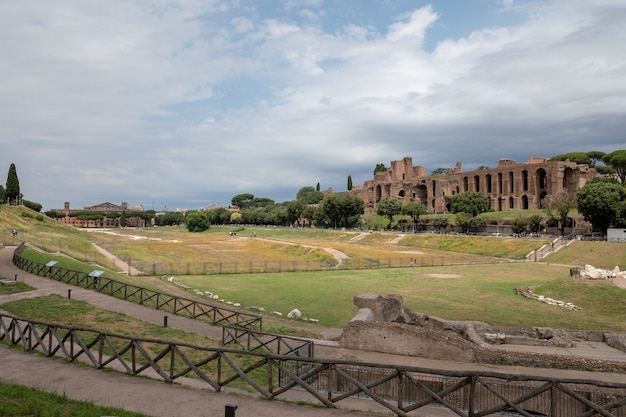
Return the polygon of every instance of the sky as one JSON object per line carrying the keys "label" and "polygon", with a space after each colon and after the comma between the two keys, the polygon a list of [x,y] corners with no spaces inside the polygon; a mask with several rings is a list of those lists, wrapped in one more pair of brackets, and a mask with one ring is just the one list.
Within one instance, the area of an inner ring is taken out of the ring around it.
{"label": "sky", "polygon": [[201,209],[211,205],[228,206],[233,196],[248,193],[280,202],[294,200],[299,189],[320,184],[321,190],[346,191],[348,175],[357,186],[372,178],[375,165],[409,157],[429,172],[461,162],[466,172],[481,166],[496,167],[502,157],[526,163],[533,156],[550,157],[564,153],[626,149],[626,2],[620,0],[287,0],[19,0],[0,3],[0,177],[14,162],[24,198],[42,204],[44,211],[63,207],[66,200],[74,209],[106,202],[143,206],[147,210]]}

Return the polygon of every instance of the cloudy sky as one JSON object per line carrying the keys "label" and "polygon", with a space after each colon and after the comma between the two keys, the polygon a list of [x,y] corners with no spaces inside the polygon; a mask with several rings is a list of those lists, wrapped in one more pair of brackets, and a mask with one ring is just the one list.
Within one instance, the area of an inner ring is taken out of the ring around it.
{"label": "cloudy sky", "polygon": [[430,171],[462,162],[465,171],[484,165],[495,167],[501,157],[525,162],[532,156],[550,156],[573,151],[626,149],[626,3],[622,0],[237,0],[22,0],[0,2],[0,172],[2,184],[11,163],[15,163],[24,198],[41,203],[45,210],[62,207],[67,200],[74,209],[103,202],[141,204],[146,209],[202,208],[212,204],[228,205],[232,197],[244,192],[281,201],[293,200],[300,187],[319,185],[345,192],[349,174],[356,185],[372,178],[375,165],[409,157]]}

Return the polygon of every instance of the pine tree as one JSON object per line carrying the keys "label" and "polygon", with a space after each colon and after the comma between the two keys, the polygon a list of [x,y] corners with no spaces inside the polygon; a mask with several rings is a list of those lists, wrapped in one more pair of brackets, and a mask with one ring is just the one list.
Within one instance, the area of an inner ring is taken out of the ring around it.
{"label": "pine tree", "polygon": [[12,205],[17,205],[19,200],[20,194],[19,180],[16,172],[16,168],[14,162],[10,166],[7,178],[5,194],[6,202]]}
{"label": "pine tree", "polygon": [[352,178],[349,174],[347,181],[347,190],[350,191],[351,191],[353,187]]}

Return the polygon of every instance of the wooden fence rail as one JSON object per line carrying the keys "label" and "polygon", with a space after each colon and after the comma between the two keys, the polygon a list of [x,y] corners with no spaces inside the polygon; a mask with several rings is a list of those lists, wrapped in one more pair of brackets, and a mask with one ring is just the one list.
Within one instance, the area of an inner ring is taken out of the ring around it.
{"label": "wooden fence rail", "polygon": [[90,289],[128,301],[147,307],[194,319],[204,319],[213,325],[236,324],[241,327],[262,330],[262,316],[235,309],[214,305],[191,299],[170,295],[101,276],[93,276],[87,273],[43,264],[20,256],[26,247],[23,243],[14,251],[13,262],[17,267],[30,273],[68,284]]}
{"label": "wooden fence rail", "polygon": [[222,327],[222,345],[235,344],[246,350],[251,351],[263,350],[272,353],[283,355],[289,355],[312,358],[314,357],[314,342],[309,340],[261,332],[248,328],[235,325],[226,325]]}
{"label": "wooden fence rail", "polygon": [[[26,247],[23,243],[15,250],[13,260],[14,264],[25,271],[72,285],[96,291],[150,308],[194,319],[203,319],[214,325],[228,326],[229,330],[223,332],[222,344],[226,345],[233,343],[249,350],[263,349],[271,353],[312,357],[314,351],[313,342],[287,336],[271,334],[262,332],[262,316],[171,295],[128,284],[101,276],[93,276],[84,272],[69,270],[54,266],[50,266],[24,258],[20,255]],[[247,339],[244,343],[243,338]]]}
{"label": "wooden fence rail", "polygon": [[9,314],[0,314],[0,342],[32,351],[38,351],[49,357],[61,357],[70,362],[80,361],[99,369],[114,369],[128,374],[145,376],[171,383],[184,378],[193,378],[203,381],[209,389],[218,392],[227,387],[243,388],[256,393],[267,399],[289,399],[290,390],[297,389],[310,395],[310,401],[332,408],[348,398],[363,398],[372,400],[396,415],[403,417],[423,407],[443,407],[462,417],[479,417],[511,412],[527,417],[546,415],[554,417],[626,417],[626,383],[611,383],[589,380],[564,379],[472,371],[449,371],[412,367],[309,358],[263,352],[221,348],[209,348],[187,344],[109,334],[89,329],[25,320]]}

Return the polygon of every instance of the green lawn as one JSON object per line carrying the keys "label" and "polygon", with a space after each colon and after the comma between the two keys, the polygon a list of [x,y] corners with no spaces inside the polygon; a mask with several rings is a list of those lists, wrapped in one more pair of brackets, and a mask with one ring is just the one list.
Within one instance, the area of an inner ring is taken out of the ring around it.
{"label": "green lawn", "polygon": [[[414,311],[452,320],[477,320],[493,325],[516,327],[523,326],[542,326],[560,328],[626,331],[626,324],[623,319],[626,313],[626,304],[621,301],[626,295],[626,291],[615,286],[610,282],[573,281],[569,277],[569,267],[531,263],[500,264],[423,268],[406,268],[325,272],[196,276],[178,276],[176,279],[194,288],[213,292],[226,301],[241,303],[245,306],[262,306],[267,312],[278,311],[284,314],[297,307],[306,317],[320,320],[320,324],[331,327],[344,327],[357,311],[352,299],[355,295],[371,292],[383,295],[397,294],[402,296],[407,307]],[[527,299],[515,294],[515,287],[535,287],[538,293],[575,304],[583,310],[575,312]],[[602,300],[614,300],[608,310]]]}
{"label": "green lawn", "polygon": [[145,414],[141,414],[133,412],[128,412],[117,408],[97,406],[88,402],[71,400],[64,395],[53,394],[19,385],[0,383],[0,416],[23,417],[96,417],[106,416],[127,417],[149,417]]}

